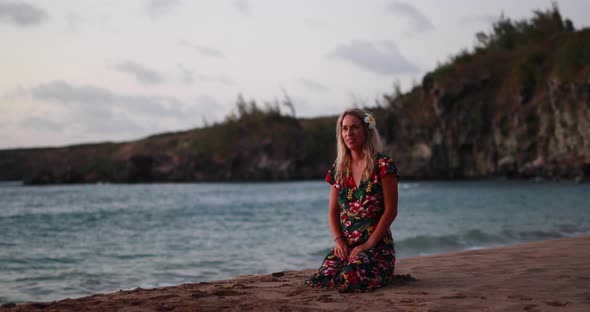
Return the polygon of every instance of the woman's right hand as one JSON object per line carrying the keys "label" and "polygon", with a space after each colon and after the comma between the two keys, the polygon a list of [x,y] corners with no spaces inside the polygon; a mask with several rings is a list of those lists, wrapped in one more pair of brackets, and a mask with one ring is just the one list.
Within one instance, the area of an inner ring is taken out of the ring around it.
{"label": "woman's right hand", "polygon": [[334,254],[339,258],[344,261],[347,260],[350,253],[350,249],[346,243],[345,242],[344,238],[340,238],[335,241],[335,243]]}

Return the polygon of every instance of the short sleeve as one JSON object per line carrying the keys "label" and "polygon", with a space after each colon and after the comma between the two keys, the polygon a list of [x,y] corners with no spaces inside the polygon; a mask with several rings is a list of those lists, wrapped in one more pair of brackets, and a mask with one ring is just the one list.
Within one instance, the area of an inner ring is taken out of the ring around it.
{"label": "short sleeve", "polygon": [[377,174],[380,181],[385,175],[391,174],[395,176],[399,179],[399,173],[394,161],[391,158],[384,155],[380,155],[377,157],[376,166]]}
{"label": "short sleeve", "polygon": [[335,168],[336,170],[335,162],[327,172],[324,180],[328,183],[332,185],[334,185],[336,184],[335,175]]}

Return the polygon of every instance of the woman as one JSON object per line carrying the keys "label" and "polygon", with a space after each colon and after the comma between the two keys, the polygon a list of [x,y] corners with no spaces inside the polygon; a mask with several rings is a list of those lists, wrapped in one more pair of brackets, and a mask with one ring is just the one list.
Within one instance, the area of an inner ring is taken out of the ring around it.
{"label": "woman", "polygon": [[398,172],[393,160],[381,153],[381,143],[373,115],[358,109],[344,111],[338,119],[336,127],[337,139],[337,160],[326,175],[326,181],[332,185],[330,193],[329,208],[329,223],[335,246],[327,256],[318,271],[307,280],[306,284],[313,287],[337,287],[340,292],[371,290],[388,284],[394,277],[395,251],[390,227],[397,214],[397,188]]}

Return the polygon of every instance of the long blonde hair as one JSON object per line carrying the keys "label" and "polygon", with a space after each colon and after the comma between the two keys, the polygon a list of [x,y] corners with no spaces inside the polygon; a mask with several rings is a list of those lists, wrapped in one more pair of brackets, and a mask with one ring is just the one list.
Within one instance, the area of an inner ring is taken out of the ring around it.
{"label": "long blonde hair", "polygon": [[348,178],[352,162],[351,151],[346,145],[342,136],[342,122],[345,116],[350,115],[357,117],[361,122],[366,138],[362,148],[365,160],[365,167],[362,174],[362,180],[369,179],[374,168],[374,164],[373,155],[382,151],[382,146],[380,136],[376,127],[369,127],[369,123],[365,122],[364,120],[367,114],[373,117],[370,113],[360,109],[348,109],[341,114],[338,119],[336,125],[337,153],[336,163],[335,161],[336,172],[335,179],[341,182]]}

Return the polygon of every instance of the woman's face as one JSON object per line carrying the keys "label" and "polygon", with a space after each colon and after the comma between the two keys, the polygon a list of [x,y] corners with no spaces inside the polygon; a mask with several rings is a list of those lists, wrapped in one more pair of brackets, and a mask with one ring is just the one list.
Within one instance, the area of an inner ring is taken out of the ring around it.
{"label": "woman's face", "polygon": [[342,120],[341,128],[341,132],[342,138],[346,146],[351,150],[359,151],[363,149],[362,148],[366,139],[366,134],[365,134],[363,125],[361,120],[355,116],[350,114],[345,116]]}

